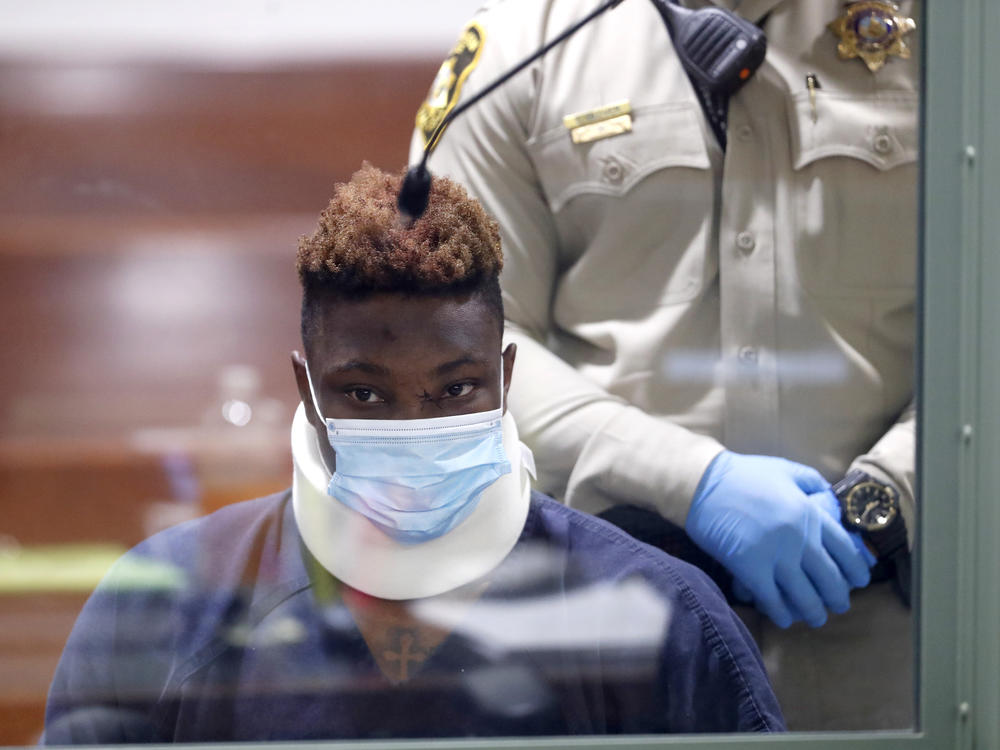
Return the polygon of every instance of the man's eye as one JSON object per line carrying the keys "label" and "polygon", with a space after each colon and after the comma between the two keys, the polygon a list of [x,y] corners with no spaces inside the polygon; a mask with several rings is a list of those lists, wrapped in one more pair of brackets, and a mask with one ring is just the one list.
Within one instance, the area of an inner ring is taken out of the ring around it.
{"label": "man's eye", "polygon": [[466,395],[472,391],[475,386],[471,383],[458,383],[450,386],[446,389],[446,392],[449,397],[458,397]]}
{"label": "man's eye", "polygon": [[364,403],[373,403],[385,401],[372,390],[365,388],[355,388],[348,391],[348,395],[355,400]]}

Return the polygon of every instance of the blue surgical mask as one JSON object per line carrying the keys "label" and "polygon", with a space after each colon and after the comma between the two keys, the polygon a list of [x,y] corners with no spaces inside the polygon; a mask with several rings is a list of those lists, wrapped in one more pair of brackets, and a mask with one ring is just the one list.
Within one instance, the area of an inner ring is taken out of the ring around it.
{"label": "blue surgical mask", "polygon": [[[406,543],[422,543],[443,535],[467,518],[476,507],[484,490],[511,470],[502,442],[502,407],[490,411],[444,417],[411,420],[329,419],[323,417],[306,367],[314,408],[326,424],[329,443],[336,454],[336,467],[327,490],[328,494],[366,517],[393,539]],[[503,391],[503,364],[501,360],[501,395]]]}

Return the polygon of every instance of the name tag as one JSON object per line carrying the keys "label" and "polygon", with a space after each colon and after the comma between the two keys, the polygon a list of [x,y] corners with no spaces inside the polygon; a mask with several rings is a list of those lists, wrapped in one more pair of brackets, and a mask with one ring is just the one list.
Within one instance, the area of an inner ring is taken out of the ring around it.
{"label": "name tag", "polygon": [[570,131],[571,138],[574,143],[585,143],[626,133],[632,131],[631,105],[627,99],[590,110],[564,116],[563,121],[564,126]]}
{"label": "name tag", "polygon": [[626,133],[632,131],[632,124],[631,115],[626,114],[610,119],[574,128],[570,131],[572,142],[577,143],[585,143]]}

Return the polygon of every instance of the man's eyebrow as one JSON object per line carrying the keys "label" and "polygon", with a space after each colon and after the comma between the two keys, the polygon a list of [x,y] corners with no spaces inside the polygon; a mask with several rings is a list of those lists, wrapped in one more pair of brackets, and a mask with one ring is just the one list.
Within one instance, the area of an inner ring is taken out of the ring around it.
{"label": "man's eyebrow", "polygon": [[369,362],[361,360],[354,360],[338,364],[332,367],[331,371],[338,374],[359,371],[367,374],[387,376],[389,372],[388,368]]}
{"label": "man's eyebrow", "polygon": [[470,356],[464,356],[439,365],[434,371],[436,375],[445,375],[463,366],[470,365],[484,365],[485,361],[481,359],[477,359]]}

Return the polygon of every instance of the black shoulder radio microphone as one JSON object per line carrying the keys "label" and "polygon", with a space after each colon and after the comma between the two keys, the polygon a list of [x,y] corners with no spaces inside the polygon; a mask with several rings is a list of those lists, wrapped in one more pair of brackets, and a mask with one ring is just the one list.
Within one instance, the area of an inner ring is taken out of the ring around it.
{"label": "black shoulder radio microphone", "polygon": [[652,0],[665,22],[673,41],[676,52],[684,69],[695,84],[705,86],[712,94],[729,96],[736,92],[753,74],[764,60],[766,49],[766,38],[762,29],[753,23],[722,8],[710,7],[694,10],[684,8],[675,0]]}
{"label": "black shoulder radio microphone", "polygon": [[[716,119],[710,111],[710,102],[727,99],[749,80],[763,61],[766,51],[766,39],[763,31],[756,25],[724,9],[711,7],[694,10],[683,8],[677,0],[652,0],[667,26],[679,59],[697,91],[702,105],[716,129]],[[397,205],[402,219],[409,225],[422,215],[428,203],[431,179],[426,163],[446,127],[460,114],[598,16],[620,4],[624,0],[606,0],[602,4],[479,91],[472,97],[447,113],[427,140],[420,162],[407,171],[397,199]]]}

